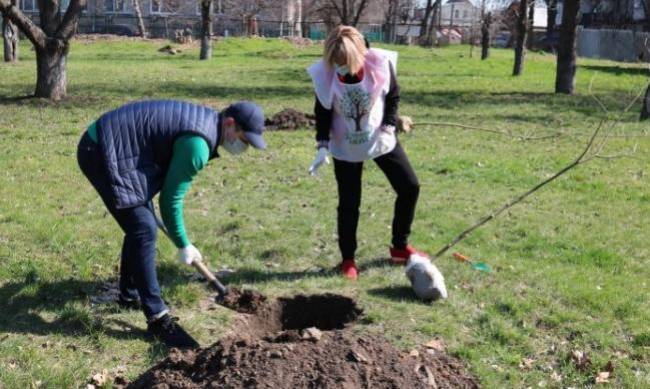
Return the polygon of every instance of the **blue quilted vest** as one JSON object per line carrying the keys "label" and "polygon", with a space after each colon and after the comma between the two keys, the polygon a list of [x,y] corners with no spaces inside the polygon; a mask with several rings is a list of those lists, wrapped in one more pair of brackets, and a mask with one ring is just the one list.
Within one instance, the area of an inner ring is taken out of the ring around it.
{"label": "blue quilted vest", "polygon": [[219,113],[208,107],[180,101],[166,100],[132,102],[102,115],[97,122],[98,143],[101,150],[113,193],[116,208],[121,209],[143,205],[154,197],[161,189],[171,160],[174,142],[179,136],[189,134],[201,136],[207,141],[211,151],[211,158],[217,157]]}

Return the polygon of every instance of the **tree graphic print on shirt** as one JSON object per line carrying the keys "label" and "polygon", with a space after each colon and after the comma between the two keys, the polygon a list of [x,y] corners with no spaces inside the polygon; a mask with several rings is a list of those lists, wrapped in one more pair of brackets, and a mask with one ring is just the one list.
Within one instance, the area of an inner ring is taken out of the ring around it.
{"label": "tree graphic print on shirt", "polygon": [[[362,144],[368,141],[370,137],[370,132],[364,122],[370,112],[371,104],[370,94],[364,88],[359,85],[346,85],[345,92],[342,94],[340,102],[341,106],[341,113],[348,123],[348,130],[346,136],[346,140],[351,144]],[[352,122],[355,125],[351,126]]]}

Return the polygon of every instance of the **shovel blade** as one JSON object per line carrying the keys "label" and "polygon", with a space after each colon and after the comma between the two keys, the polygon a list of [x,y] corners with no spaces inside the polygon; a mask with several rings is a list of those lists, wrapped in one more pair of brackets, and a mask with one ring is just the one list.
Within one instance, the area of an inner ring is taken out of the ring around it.
{"label": "shovel blade", "polygon": [[482,271],[487,273],[491,272],[491,270],[490,266],[484,263],[473,263],[472,266],[475,270]]}

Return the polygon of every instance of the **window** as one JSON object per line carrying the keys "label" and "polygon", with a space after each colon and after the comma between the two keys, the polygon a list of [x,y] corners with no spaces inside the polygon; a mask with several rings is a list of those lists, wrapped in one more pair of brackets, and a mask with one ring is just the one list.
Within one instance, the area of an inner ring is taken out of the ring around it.
{"label": "window", "polygon": [[150,9],[152,14],[167,14],[176,13],[179,9],[181,5],[182,1],[180,0],[151,0],[150,5]]}
{"label": "window", "polygon": [[465,18],[465,20],[468,16],[468,12],[469,11],[465,10],[463,12],[463,18]]}
{"label": "window", "polygon": [[38,11],[38,9],[37,0],[21,0],[20,4],[20,8],[22,11],[33,12]]}
{"label": "window", "polygon": [[106,12],[113,13],[126,13],[127,11],[127,0],[105,0],[105,2]]}
{"label": "window", "polygon": [[460,14],[460,11],[459,10],[455,10],[455,18],[459,18]]}

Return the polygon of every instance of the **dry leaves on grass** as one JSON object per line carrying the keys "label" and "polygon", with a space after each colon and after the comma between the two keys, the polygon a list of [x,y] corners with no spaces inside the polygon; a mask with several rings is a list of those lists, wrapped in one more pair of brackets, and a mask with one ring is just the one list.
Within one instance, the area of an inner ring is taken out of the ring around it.
{"label": "dry leaves on grass", "polygon": [[605,371],[603,372],[599,372],[595,378],[595,383],[598,384],[602,384],[607,383],[609,382],[610,372]]}
{"label": "dry leaves on grass", "polygon": [[591,361],[589,357],[586,352],[578,350],[574,350],[571,354],[571,358],[577,370],[584,371],[591,365]]}
{"label": "dry leaves on grass", "polygon": [[446,350],[446,345],[443,340],[439,338],[436,338],[424,344],[424,347],[430,349],[440,352],[445,352]]}
{"label": "dry leaves on grass", "polygon": [[525,358],[520,362],[519,367],[522,370],[528,370],[532,368],[535,361],[534,359],[530,358]]}
{"label": "dry leaves on grass", "polygon": [[102,372],[94,374],[91,378],[90,380],[90,384],[96,386],[102,386],[106,384],[108,377],[108,372],[105,368]]}
{"label": "dry leaves on grass", "polygon": [[562,375],[554,371],[553,371],[550,378],[551,378],[552,381],[558,383],[562,381]]}
{"label": "dry leaves on grass", "polygon": [[595,383],[597,384],[601,384],[608,383],[611,376],[614,370],[614,365],[612,361],[608,361],[604,368],[604,371],[599,372],[595,378]]}

